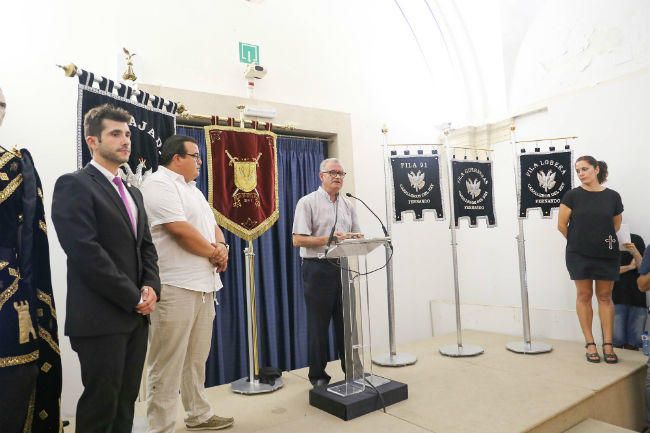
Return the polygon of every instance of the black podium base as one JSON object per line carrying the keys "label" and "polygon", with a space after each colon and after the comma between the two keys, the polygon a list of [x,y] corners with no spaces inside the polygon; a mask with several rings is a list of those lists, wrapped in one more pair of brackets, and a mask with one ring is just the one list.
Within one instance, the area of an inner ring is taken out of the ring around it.
{"label": "black podium base", "polygon": [[[406,384],[394,380],[380,386],[376,387],[377,391],[366,384],[365,390],[359,393],[344,397],[338,395],[328,391],[326,387],[313,388],[309,393],[309,404],[331,414],[346,421],[353,419],[374,411],[382,409],[382,402],[377,393],[378,390],[386,407],[404,400],[408,399],[408,388]],[[328,386],[332,386],[343,384],[343,381]]]}

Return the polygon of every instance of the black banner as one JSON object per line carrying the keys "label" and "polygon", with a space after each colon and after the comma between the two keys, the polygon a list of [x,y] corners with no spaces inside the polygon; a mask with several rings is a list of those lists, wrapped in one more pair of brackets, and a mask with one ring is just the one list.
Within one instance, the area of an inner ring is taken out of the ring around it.
{"label": "black banner", "polygon": [[572,188],[572,153],[569,149],[564,151],[540,153],[521,154],[519,158],[520,178],[519,190],[520,194],[519,207],[519,218],[526,218],[530,209],[541,209],[543,218],[550,218],[552,209],[559,207],[562,198],[566,192]]}
{"label": "black banner", "polygon": [[394,205],[394,221],[398,222],[402,221],[402,212],[413,212],[416,220],[422,219],[424,210],[435,210],[436,219],[444,219],[440,182],[439,156],[435,153],[431,155],[425,155],[421,153],[414,155],[405,154],[399,156],[394,151],[390,158],[392,173]]}
{"label": "black banner", "polygon": [[452,162],[454,209],[455,226],[459,228],[459,219],[468,217],[470,222],[469,227],[476,227],[478,218],[486,218],[488,227],[492,227],[496,226],[496,222],[494,206],[492,167],[492,161],[481,161],[459,160],[454,159]]}
{"label": "black banner", "polygon": [[123,86],[123,95],[112,93],[113,83],[109,81],[108,88],[103,86],[105,90],[91,87],[83,84],[79,85],[78,94],[77,143],[78,167],[84,166],[90,161],[91,157],[83,132],[83,119],[85,114],[94,107],[107,103],[125,109],[133,116],[129,124],[131,132],[131,153],[129,161],[129,165],[132,171],[157,171],[159,150],[166,138],[175,133],[175,114],[176,104],[172,104],[168,109],[163,108],[165,103],[163,99],[143,92],[136,100],[130,100],[133,89]]}

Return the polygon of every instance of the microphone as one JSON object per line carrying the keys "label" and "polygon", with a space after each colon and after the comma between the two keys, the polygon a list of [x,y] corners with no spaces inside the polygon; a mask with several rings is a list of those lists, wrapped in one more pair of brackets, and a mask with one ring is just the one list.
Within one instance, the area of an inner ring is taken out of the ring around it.
{"label": "microphone", "polygon": [[359,198],[354,196],[350,193],[346,193],[347,198],[348,197],[353,198],[357,200],[363,204],[380,223],[381,226],[384,234],[386,237],[390,237],[389,236],[388,232],[382,221],[376,214],[364,201]]}
{"label": "microphone", "polygon": [[335,215],[335,220],[331,230],[329,236],[326,248],[326,251],[328,251],[334,237],[335,228],[337,223],[338,217],[338,205],[339,203],[338,198],[339,194],[337,192],[336,196]]}

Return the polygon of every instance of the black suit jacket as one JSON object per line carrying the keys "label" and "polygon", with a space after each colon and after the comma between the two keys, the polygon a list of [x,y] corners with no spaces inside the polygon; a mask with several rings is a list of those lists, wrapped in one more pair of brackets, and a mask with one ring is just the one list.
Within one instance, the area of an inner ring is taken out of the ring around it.
{"label": "black suit jacket", "polygon": [[157,254],[152,241],[141,192],[136,188],[126,186],[138,209],[137,236],[134,237],[126,209],[119,195],[108,179],[95,167],[88,163],[83,169],[62,176],[57,180],[54,191],[52,207],[52,219],[61,245],[67,256],[67,284],[65,334],[74,337],[81,337],[130,332],[143,320],[143,316],[134,311],[140,299],[141,286],[152,286],[160,299],[160,282],[157,263]]}

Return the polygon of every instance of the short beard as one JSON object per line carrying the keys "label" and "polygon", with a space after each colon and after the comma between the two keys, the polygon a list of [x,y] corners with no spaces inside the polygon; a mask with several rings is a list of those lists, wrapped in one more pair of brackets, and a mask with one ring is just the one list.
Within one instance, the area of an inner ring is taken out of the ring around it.
{"label": "short beard", "polygon": [[[126,160],[122,160],[117,154],[108,152],[104,152],[101,147],[98,147],[97,151],[101,157],[108,161],[115,163],[120,165],[124,163],[127,163],[129,159],[128,156]],[[102,143],[100,139],[98,137],[98,145]]]}

